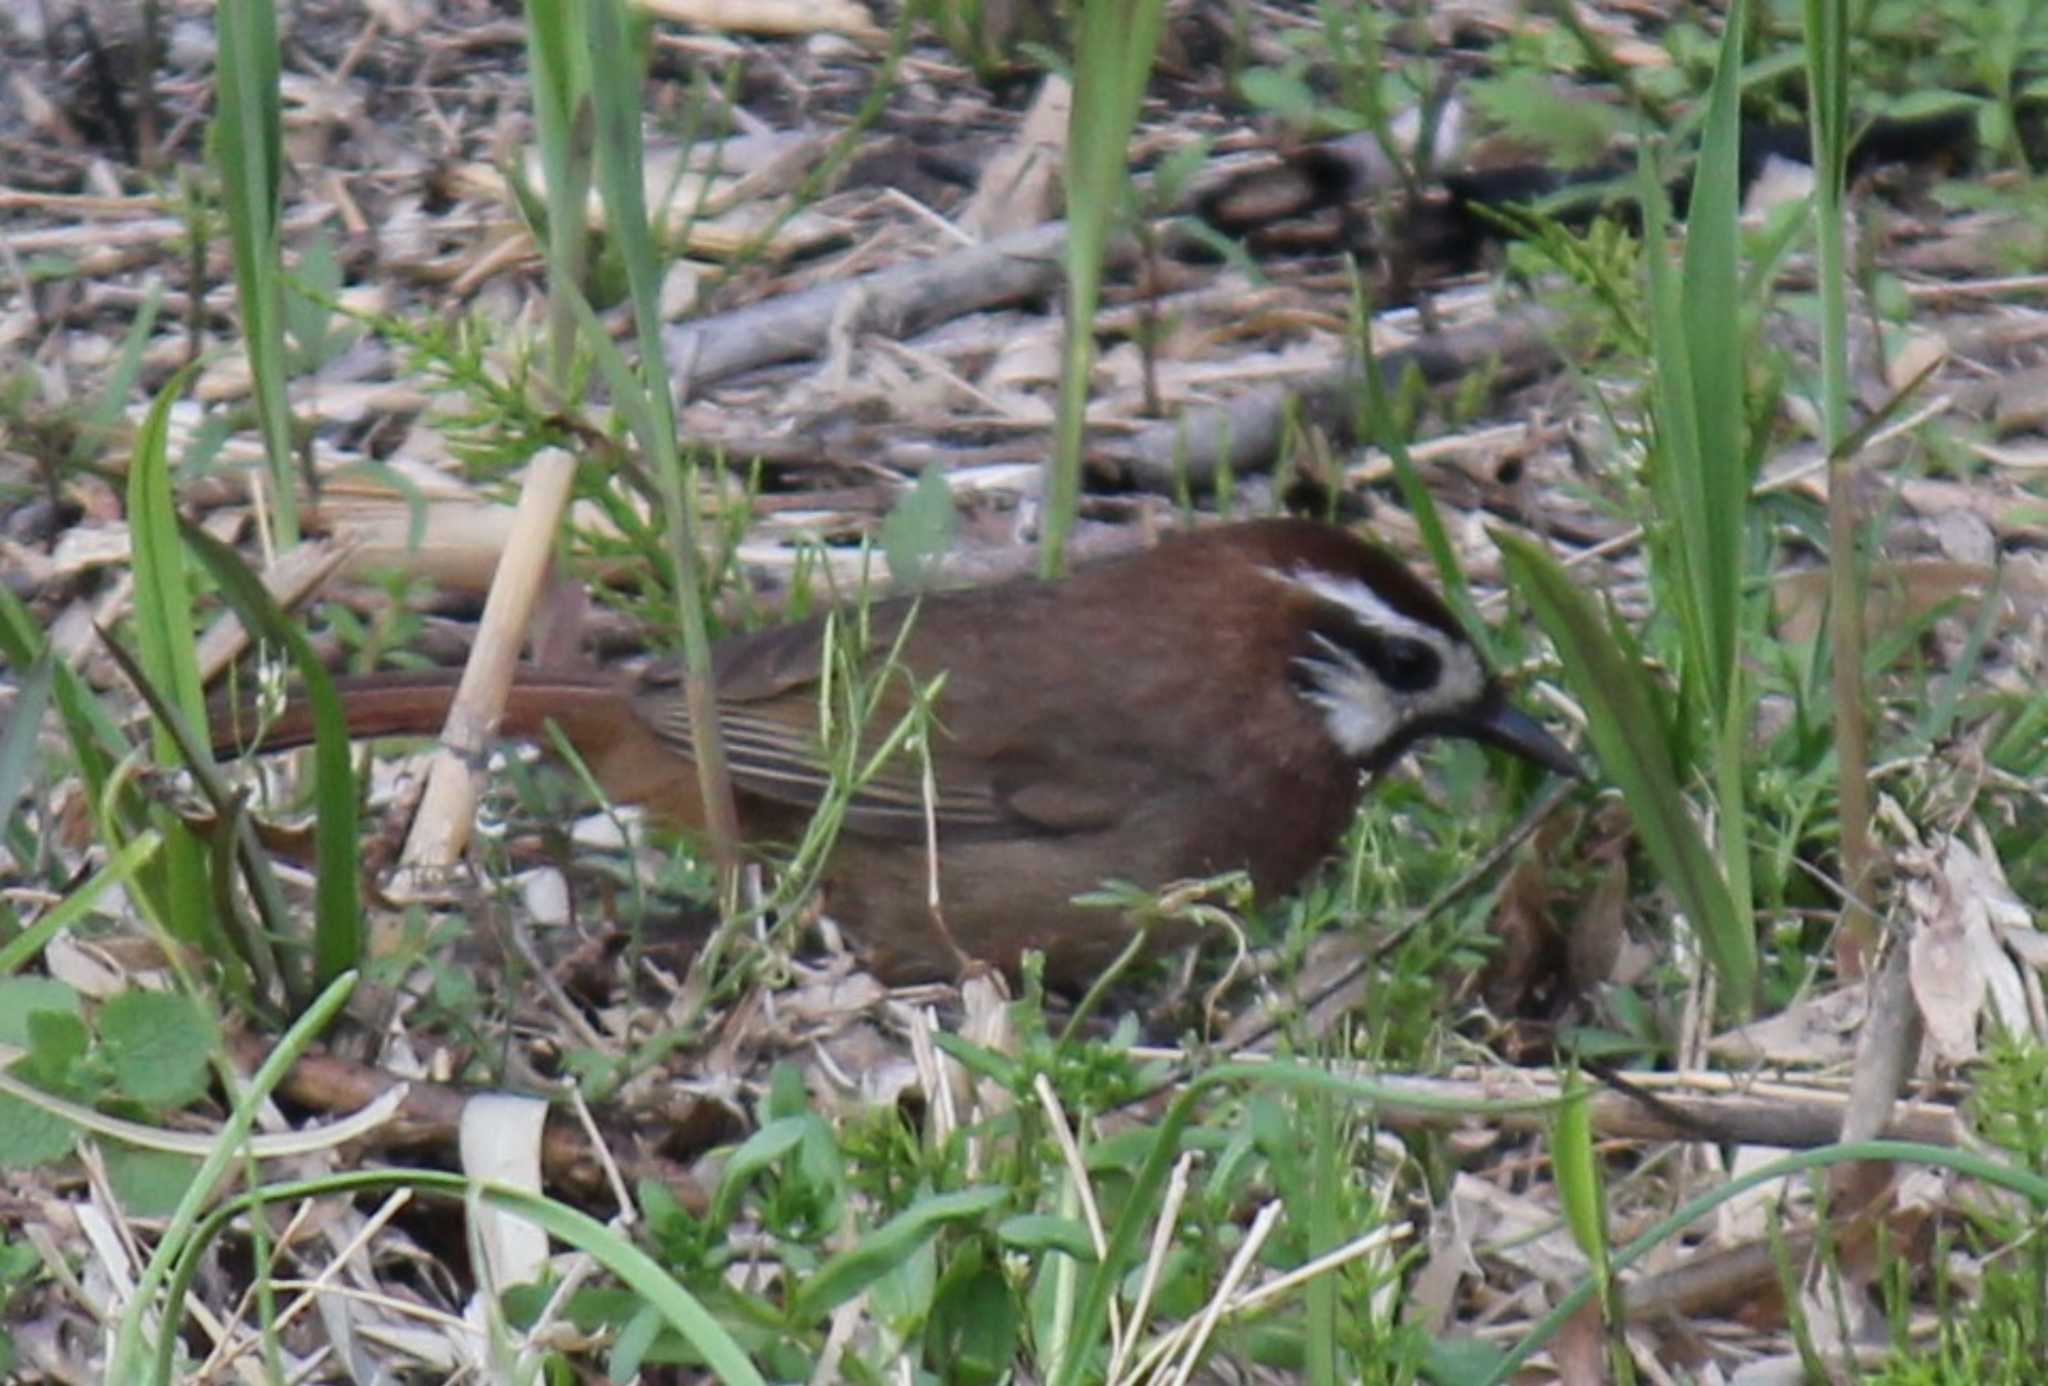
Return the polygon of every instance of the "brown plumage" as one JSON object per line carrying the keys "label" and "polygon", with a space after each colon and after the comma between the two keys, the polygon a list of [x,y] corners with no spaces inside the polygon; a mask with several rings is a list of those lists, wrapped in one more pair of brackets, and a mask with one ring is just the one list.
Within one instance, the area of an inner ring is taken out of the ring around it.
{"label": "brown plumage", "polygon": [[[1460,735],[1488,741],[1565,773],[1577,773],[1569,753],[1504,698],[1441,601],[1393,557],[1343,530],[1303,521],[1266,520],[1209,528],[1045,585],[1032,580],[929,596],[917,604],[900,662],[921,685],[944,673],[931,743],[943,929],[929,911],[925,805],[919,764],[902,756],[852,799],[825,875],[827,908],[851,930],[877,974],[894,981],[953,975],[966,957],[1013,970],[1025,949],[1043,949],[1056,982],[1085,981],[1129,936],[1114,914],[1069,903],[1113,878],[1149,887],[1244,867],[1265,896],[1289,891],[1326,856],[1348,825],[1366,778],[1423,735]],[[521,670],[500,733],[530,739],[555,722],[614,801],[636,803],[688,830],[705,824],[678,673],[664,666],[631,678],[593,670]],[[743,834],[754,844],[794,842],[827,783],[816,756],[821,619],[721,641],[713,660]],[[459,670],[340,679],[351,736],[433,735],[442,727]],[[885,652],[914,606],[898,598],[872,608],[870,651]],[[890,676],[868,737],[884,735],[910,705],[912,679]],[[257,750],[309,740],[310,720],[296,703]]]}

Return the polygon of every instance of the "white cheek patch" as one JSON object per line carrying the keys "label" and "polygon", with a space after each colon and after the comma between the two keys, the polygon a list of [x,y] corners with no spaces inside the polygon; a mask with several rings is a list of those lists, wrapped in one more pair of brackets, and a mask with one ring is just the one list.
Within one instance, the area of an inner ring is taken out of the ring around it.
{"label": "white cheek patch", "polygon": [[1296,659],[1295,666],[1309,681],[1300,696],[1323,711],[1330,735],[1349,758],[1362,759],[1388,739],[1402,717],[1383,683],[1368,671],[1353,653],[1318,634],[1312,638],[1321,653]]}
{"label": "white cheek patch", "polygon": [[1360,627],[1393,638],[1411,639],[1427,645],[1439,658],[1439,674],[1433,685],[1407,694],[1391,689],[1352,652],[1323,636],[1314,637],[1318,652],[1296,662],[1311,681],[1303,696],[1324,711],[1333,738],[1350,756],[1363,757],[1384,744],[1403,724],[1473,705],[1485,690],[1486,674],[1470,644],[1429,623],[1402,614],[1361,581],[1307,569],[1285,572],[1264,568],[1265,574],[1350,613]]}
{"label": "white cheek patch", "polygon": [[1423,695],[1429,712],[1441,712],[1456,708],[1469,707],[1478,701],[1485,688],[1486,674],[1475,651],[1468,645],[1461,642],[1442,651],[1443,659],[1442,671],[1436,686]]}

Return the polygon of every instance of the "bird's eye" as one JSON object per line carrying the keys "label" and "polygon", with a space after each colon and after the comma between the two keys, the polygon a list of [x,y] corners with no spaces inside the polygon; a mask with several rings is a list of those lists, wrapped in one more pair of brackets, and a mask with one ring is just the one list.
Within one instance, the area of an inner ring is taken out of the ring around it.
{"label": "bird's eye", "polygon": [[1438,653],[1425,641],[1402,637],[1389,637],[1373,642],[1367,657],[1375,672],[1386,685],[1395,691],[1409,693],[1420,691],[1434,685],[1440,674],[1441,662]]}

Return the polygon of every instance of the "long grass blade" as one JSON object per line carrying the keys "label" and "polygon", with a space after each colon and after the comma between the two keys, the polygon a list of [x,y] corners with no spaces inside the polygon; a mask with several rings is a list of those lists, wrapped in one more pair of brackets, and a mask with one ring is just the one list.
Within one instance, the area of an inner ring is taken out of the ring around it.
{"label": "long grass blade", "polygon": [[315,887],[314,960],[315,986],[324,988],[363,960],[368,940],[360,906],[356,793],[345,712],[331,678],[306,637],[273,601],[265,586],[233,550],[196,526],[187,526],[183,535],[249,629],[286,650],[296,669],[313,714],[315,732],[314,753],[318,802],[315,842],[317,879]]}
{"label": "long grass blade", "polygon": [[294,547],[298,537],[284,335],[284,299],[280,239],[283,163],[279,87],[281,66],[277,29],[277,7],[269,0],[221,0],[216,29],[219,39],[216,122],[209,145],[221,179],[246,350],[250,364],[258,423],[269,465],[278,546]]}
{"label": "long grass blade", "polygon": [[1755,942],[1687,805],[1665,730],[1668,725],[1639,660],[1628,656],[1618,636],[1564,570],[1537,547],[1518,535],[1495,531],[1513,583],[1555,645],[1569,685],[1588,713],[1588,733],[1603,768],[1620,788],[1647,853],[1696,930],[1720,978],[1723,1011],[1732,1016],[1747,1015],[1756,981]]}

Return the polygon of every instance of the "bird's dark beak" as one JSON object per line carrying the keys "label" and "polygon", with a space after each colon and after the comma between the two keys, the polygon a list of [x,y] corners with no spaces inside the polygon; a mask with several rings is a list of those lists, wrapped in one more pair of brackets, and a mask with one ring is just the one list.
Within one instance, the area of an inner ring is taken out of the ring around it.
{"label": "bird's dark beak", "polygon": [[1485,709],[1465,731],[1474,738],[1508,751],[1571,778],[1586,779],[1584,770],[1573,754],[1534,719],[1503,697],[1496,697],[1489,708]]}

